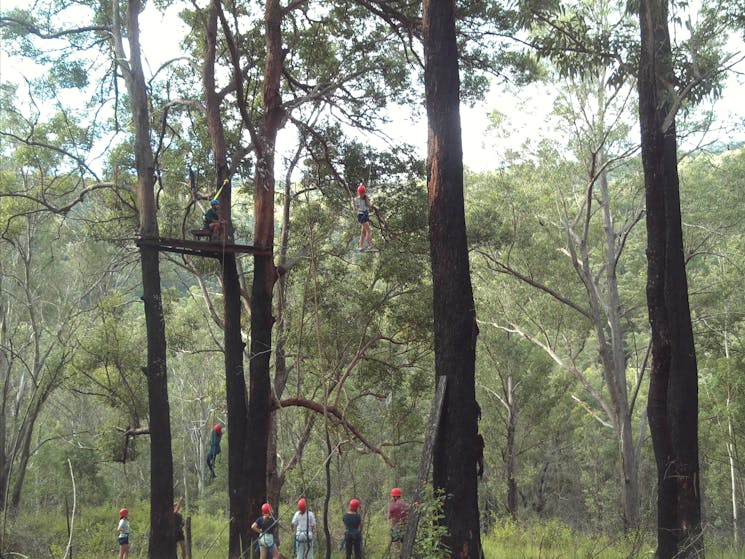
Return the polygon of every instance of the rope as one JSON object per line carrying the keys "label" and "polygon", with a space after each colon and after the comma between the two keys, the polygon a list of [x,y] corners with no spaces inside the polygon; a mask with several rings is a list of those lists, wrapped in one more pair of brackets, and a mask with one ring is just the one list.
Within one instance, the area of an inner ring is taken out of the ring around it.
{"label": "rope", "polygon": [[[206,549],[202,555],[203,559],[209,552],[213,547],[224,531],[233,519],[232,516],[217,534],[210,546]],[[340,445],[336,445],[330,454],[329,453],[319,467],[315,475],[310,479],[311,483],[325,466],[326,462],[331,459],[331,458]],[[284,515],[280,515],[277,517],[271,517],[274,521],[269,527],[272,528],[279,522],[279,519]],[[246,553],[252,550],[249,548],[241,553],[240,557],[243,557]],[[251,538],[252,543],[255,538]],[[291,512],[294,516],[294,511]],[[289,517],[289,510],[287,514]]]}

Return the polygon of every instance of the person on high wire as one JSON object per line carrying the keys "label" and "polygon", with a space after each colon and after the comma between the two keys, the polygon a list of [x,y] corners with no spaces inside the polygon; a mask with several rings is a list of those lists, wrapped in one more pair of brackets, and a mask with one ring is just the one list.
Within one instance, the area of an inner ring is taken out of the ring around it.
{"label": "person on high wire", "polygon": [[[357,189],[357,197],[352,199],[352,203],[357,216],[357,220],[361,225],[361,230],[359,242],[359,248],[360,252],[373,250],[372,242],[371,229],[369,219],[370,210],[373,208],[372,203],[367,193],[364,185],[360,184]],[[364,247],[367,242],[367,248]]]}

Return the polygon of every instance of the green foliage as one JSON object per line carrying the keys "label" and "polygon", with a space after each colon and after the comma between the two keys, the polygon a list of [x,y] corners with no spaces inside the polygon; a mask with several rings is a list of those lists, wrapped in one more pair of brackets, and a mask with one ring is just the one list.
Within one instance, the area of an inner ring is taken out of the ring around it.
{"label": "green foliage", "polygon": [[450,550],[443,544],[443,540],[448,534],[448,530],[444,523],[444,501],[446,497],[442,490],[434,491],[431,485],[427,484],[423,489],[422,500],[412,504],[412,508],[418,512],[419,516],[414,551],[414,556],[423,559],[447,559],[450,555]]}
{"label": "green foliage", "polygon": [[589,559],[602,557],[604,559],[627,559],[631,557],[643,557],[652,552],[649,542],[642,542],[637,534],[632,533],[625,537],[615,538],[595,534],[591,536],[580,533],[554,521],[545,523],[525,525],[517,525],[509,521],[497,526],[484,538],[484,555],[493,559],[517,558],[522,559],[544,558],[559,559]]}

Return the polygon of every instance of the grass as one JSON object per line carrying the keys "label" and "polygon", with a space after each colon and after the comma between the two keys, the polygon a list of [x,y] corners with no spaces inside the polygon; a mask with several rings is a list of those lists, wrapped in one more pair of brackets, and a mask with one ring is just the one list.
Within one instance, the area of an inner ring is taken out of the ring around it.
{"label": "grass", "polygon": [[[533,523],[517,524],[510,522],[499,523],[486,533],[482,533],[482,542],[485,559],[654,559],[654,533],[649,533],[618,536],[579,533],[564,525],[551,521],[543,524]],[[34,515],[21,518],[7,527],[6,550],[15,552],[19,558],[50,559],[62,557],[68,540],[64,516]],[[93,508],[84,511],[75,521],[72,543],[75,559],[101,559],[116,556],[118,549],[115,537],[116,520],[109,509]],[[220,515],[196,513],[191,515],[193,559],[223,559],[227,556],[228,538],[227,520]],[[373,515],[366,520],[365,539],[365,556],[369,559],[385,559],[389,557],[387,524],[384,518]],[[132,520],[133,533],[130,559],[145,559],[147,555],[147,536],[145,523],[149,512],[144,504],[135,508],[137,513]],[[706,536],[706,559],[743,559],[745,552],[717,545],[712,536]],[[331,525],[333,532],[332,559],[343,559],[344,553],[338,549],[343,528],[339,520]],[[283,519],[281,535],[281,551],[288,557],[292,557],[292,537]],[[315,557],[325,557],[323,532],[319,531],[315,549]]]}
{"label": "grass", "polygon": [[[599,534],[580,534],[554,521],[543,524],[519,525],[509,522],[494,527],[492,531],[482,536],[482,544],[485,559],[653,559],[655,549],[654,534],[644,534],[636,533],[614,536]],[[706,549],[707,559],[741,559],[745,555],[742,550],[734,550],[720,547],[710,541]]]}

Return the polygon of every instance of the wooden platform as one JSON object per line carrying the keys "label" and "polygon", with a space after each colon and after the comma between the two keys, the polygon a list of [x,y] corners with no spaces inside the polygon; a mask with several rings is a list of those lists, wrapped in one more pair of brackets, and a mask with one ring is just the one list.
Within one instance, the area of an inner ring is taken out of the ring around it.
{"label": "wooden platform", "polygon": [[161,237],[156,239],[149,239],[137,238],[136,241],[137,246],[149,245],[150,246],[155,246],[158,250],[163,251],[207,257],[219,258],[225,253],[240,254],[271,255],[273,251],[249,245],[244,245],[228,243],[224,244],[217,242],[168,238]]}

